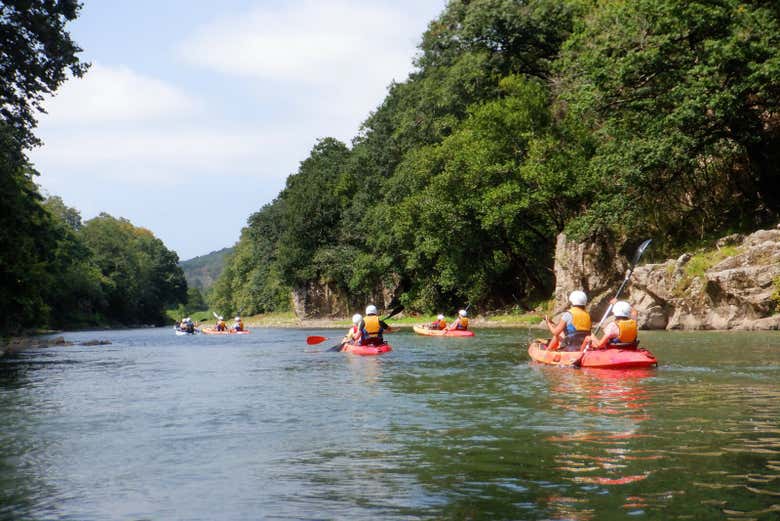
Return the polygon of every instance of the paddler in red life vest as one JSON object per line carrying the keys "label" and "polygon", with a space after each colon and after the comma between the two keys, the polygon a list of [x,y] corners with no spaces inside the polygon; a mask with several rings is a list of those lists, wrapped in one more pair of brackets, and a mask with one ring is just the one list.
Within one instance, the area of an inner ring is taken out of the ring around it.
{"label": "paddler in red life vest", "polygon": [[368,305],[365,310],[366,315],[361,321],[359,328],[361,332],[361,345],[380,345],[384,343],[383,336],[383,332],[392,330],[388,325],[377,316],[377,309],[375,305]]}
{"label": "paddler in red life vest", "polygon": [[360,325],[363,318],[361,314],[357,313],[352,316],[352,325],[346,334],[342,341],[342,344],[351,344],[358,345],[360,344],[361,334]]}
{"label": "paddler in red life vest", "polygon": [[586,337],[590,336],[591,328],[591,318],[589,314],[585,309],[587,302],[587,296],[582,290],[576,290],[569,295],[570,309],[562,315],[557,325],[554,325],[547,315],[544,318],[549,329],[552,334],[552,338],[548,346],[548,350],[556,350],[560,347],[566,351],[576,351],[580,350]]}
{"label": "paddler in red life vest", "polygon": [[467,310],[461,309],[458,313],[458,318],[454,321],[448,326],[446,328],[447,331],[458,330],[468,330],[469,321],[467,317]]}
{"label": "paddler in red life vest", "polygon": [[612,313],[616,319],[607,325],[604,331],[604,337],[599,340],[596,336],[591,336],[592,346],[593,349],[613,348],[614,347],[625,349],[635,349],[637,346],[637,312],[627,301],[616,301],[612,299],[611,304],[613,304]]}
{"label": "paddler in red life vest", "polygon": [[445,318],[443,314],[439,314],[436,320],[426,326],[427,329],[434,330],[444,330],[447,328],[447,324]]}
{"label": "paddler in red life vest", "polygon": [[215,329],[218,331],[226,331],[227,327],[225,322],[223,316],[218,316],[217,323],[216,321]]}
{"label": "paddler in red life vest", "polygon": [[244,325],[242,320],[240,316],[236,316],[234,319],[234,323],[232,327],[233,330],[237,332],[239,331],[243,331],[244,329]]}

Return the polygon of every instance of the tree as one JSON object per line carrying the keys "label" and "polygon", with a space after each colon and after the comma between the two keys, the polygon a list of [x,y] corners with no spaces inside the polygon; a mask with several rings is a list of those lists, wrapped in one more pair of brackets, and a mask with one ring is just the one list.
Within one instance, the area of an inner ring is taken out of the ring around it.
{"label": "tree", "polygon": [[607,226],[627,234],[651,229],[674,242],[742,226],[751,229],[775,220],[780,213],[780,16],[774,3],[725,0],[710,2],[639,0],[632,2],[608,2],[596,9],[567,44],[558,67],[561,99],[578,118],[588,122],[599,144],[590,164],[590,177],[603,188],[579,224],[579,228],[596,229]]}
{"label": "tree", "polygon": [[97,217],[86,222],[78,234],[92,252],[93,259],[102,274],[102,285],[106,298],[105,316],[111,320],[125,325],[142,324],[160,324],[164,322],[164,310],[187,301],[187,287],[182,270],[178,265],[178,256],[170,250],[148,230],[134,227],[127,219],[117,219],[103,212]]}
{"label": "tree", "polygon": [[75,76],[83,76],[89,65],[81,62],[77,55],[81,50],[72,40],[65,28],[66,23],[77,18],[81,4],[75,0],[3,0],[0,4],[0,91],[0,120],[8,129],[12,129],[18,150],[22,150],[41,143],[32,131],[36,124],[35,112],[43,110],[41,105],[46,95],[53,94],[66,79],[68,71]]}

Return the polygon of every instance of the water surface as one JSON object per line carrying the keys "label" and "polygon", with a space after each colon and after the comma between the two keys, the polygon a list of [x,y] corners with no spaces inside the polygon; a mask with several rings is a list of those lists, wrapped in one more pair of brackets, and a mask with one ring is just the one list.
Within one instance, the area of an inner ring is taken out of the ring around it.
{"label": "water surface", "polygon": [[629,372],[562,369],[531,364],[525,350],[534,333],[526,330],[482,330],[473,338],[429,338],[401,332],[390,337],[395,351],[377,358],[322,352],[304,344],[306,335],[338,336],[338,331],[263,329],[241,337],[177,337],[168,329],[67,333],[74,342],[107,337],[112,345],[58,347],[28,351],[0,361],[0,519],[137,520],[146,519],[239,520],[272,519],[594,519],[780,519],[780,333],[643,333],[642,342],[662,361],[659,369]]}

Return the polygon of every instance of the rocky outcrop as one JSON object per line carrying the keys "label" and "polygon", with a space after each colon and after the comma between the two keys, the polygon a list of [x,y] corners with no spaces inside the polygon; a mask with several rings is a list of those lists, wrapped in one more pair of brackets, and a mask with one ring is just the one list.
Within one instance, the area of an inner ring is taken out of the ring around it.
{"label": "rocky outcrop", "polygon": [[291,298],[293,309],[297,317],[301,320],[324,318],[347,317],[356,312],[361,312],[367,304],[374,303],[381,310],[388,309],[395,298],[396,288],[376,288],[367,299],[357,299],[330,283],[321,281],[319,282],[311,282],[292,291]]}
{"label": "rocky outcrop", "polygon": [[[747,236],[732,235],[719,240],[710,252],[686,253],[662,263],[637,266],[622,297],[627,299],[638,309],[640,327],[647,329],[724,329],[757,330],[780,329],[780,317],[772,296],[778,289],[774,281],[780,277],[780,225],[775,229],[758,231]],[[562,308],[566,306],[566,297],[572,289],[584,289],[591,298],[591,313],[595,320],[600,319],[628,267],[628,261],[615,253],[609,244],[571,243],[563,234],[558,237],[555,266],[556,280],[556,304]]]}
{"label": "rocky outcrop", "polygon": [[54,337],[32,336],[20,337],[11,338],[0,347],[0,355],[11,354],[29,349],[48,348],[58,346],[65,346],[80,345],[87,346],[110,345],[112,341],[100,339],[84,341],[77,344],[71,341],[67,341],[64,337],[60,336]]}

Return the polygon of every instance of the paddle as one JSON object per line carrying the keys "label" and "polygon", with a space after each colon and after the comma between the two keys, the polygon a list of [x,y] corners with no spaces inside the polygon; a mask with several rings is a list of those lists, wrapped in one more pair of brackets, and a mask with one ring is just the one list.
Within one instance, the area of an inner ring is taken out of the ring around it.
{"label": "paddle", "polygon": [[[400,305],[395,308],[386,316],[379,320],[385,321],[399,313],[404,310],[404,306]],[[340,351],[343,346],[343,342],[333,346],[326,350],[328,352],[336,352]]]}
{"label": "paddle", "polygon": [[[648,239],[641,243],[636,252],[635,256],[629,269],[626,274],[624,279],[617,291],[614,300],[618,299],[622,291],[628,282],[638,261],[653,239]],[[603,323],[611,311],[614,304],[610,303],[607,309],[599,322],[595,331],[593,332],[581,354],[571,365],[574,367],[580,367],[584,356],[591,346],[592,342],[592,336],[598,333]]]}
{"label": "paddle", "polygon": [[315,345],[329,339],[328,337],[318,336],[308,336],[306,340],[307,344],[310,345]]}

